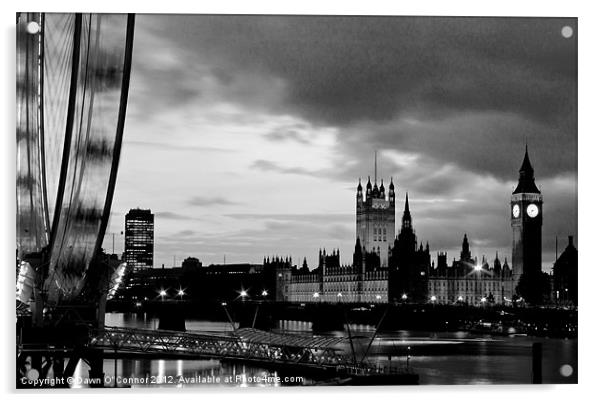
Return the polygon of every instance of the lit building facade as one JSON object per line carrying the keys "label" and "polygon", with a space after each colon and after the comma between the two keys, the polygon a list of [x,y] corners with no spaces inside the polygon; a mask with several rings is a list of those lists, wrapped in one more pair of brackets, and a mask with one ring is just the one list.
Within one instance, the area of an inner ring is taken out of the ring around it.
{"label": "lit building facade", "polygon": [[137,209],[132,209],[125,215],[125,238],[124,259],[130,272],[136,272],[142,270],[153,268],[154,252],[154,215],[151,210]]}
{"label": "lit building facade", "polygon": [[338,252],[334,251],[331,255],[320,249],[320,266],[310,272],[305,262],[301,268],[291,265],[289,260],[275,259],[267,260],[267,265],[277,264],[277,288],[282,291],[276,293],[276,300],[290,302],[367,303],[388,303],[387,292],[388,271],[378,266],[378,255],[370,254],[376,261],[376,265],[366,271],[366,265],[356,263],[365,259],[356,255],[354,265],[341,266]]}
{"label": "lit building facade", "polygon": [[[407,192],[400,231],[395,235],[395,192],[392,178],[387,196],[382,181],[380,187],[368,181],[365,194],[360,180],[356,195],[356,229],[357,237],[352,265],[341,266],[338,250],[329,255],[321,249],[318,268],[310,271],[305,264],[299,269],[290,265],[279,267],[277,283],[278,291],[276,300],[295,302],[325,302],[374,303],[390,302],[460,304],[474,305],[505,304],[518,300],[517,289],[521,276],[526,273],[542,273],[542,230],[543,198],[536,184],[527,148],[526,148],[517,186],[511,195],[510,218],[513,236],[512,249],[512,269],[506,257],[502,263],[497,253],[491,266],[483,255],[480,263],[471,253],[468,238],[464,235],[459,260],[454,259],[448,266],[446,254],[438,254],[436,267],[431,261],[429,244],[418,243],[412,220]],[[576,304],[577,253],[571,237],[568,248],[554,266],[554,287],[557,299],[563,302]]]}
{"label": "lit building facade", "polygon": [[387,194],[384,183],[381,179],[380,188],[376,182],[373,186],[369,176],[366,186],[365,199],[362,185],[360,180],[357,188],[356,199],[356,236],[366,251],[375,253],[379,255],[381,266],[388,266],[388,262],[389,252],[393,245],[395,237],[395,192],[392,177]]}
{"label": "lit building facade", "polygon": [[462,249],[459,260],[453,260],[452,264],[448,266],[446,253],[438,253],[437,258],[437,265],[432,265],[429,271],[428,282],[428,299],[430,303],[479,305],[496,304],[506,304],[511,303],[515,292],[514,290],[516,285],[513,279],[511,270],[506,259],[502,264],[497,254],[491,267],[484,256],[479,264],[477,257],[473,258],[471,254],[467,235],[465,233],[462,245]]}
{"label": "lit building facade", "polygon": [[[388,199],[384,199],[384,186],[377,187],[368,182],[365,200],[361,183],[357,187],[357,211],[356,220],[357,236],[352,265],[341,265],[339,249],[329,254],[324,250],[319,251],[318,267],[310,271],[305,260],[302,267],[293,266],[290,258],[275,258],[264,260],[264,266],[269,267],[276,273],[276,301],[304,303],[318,302],[337,303],[383,303],[387,302],[461,304],[476,305],[510,303],[515,295],[516,281],[506,259],[503,265],[497,255],[491,268],[484,256],[481,263],[472,257],[467,236],[464,236],[459,260],[454,260],[448,267],[446,254],[438,254],[437,265],[431,263],[429,243],[419,243],[414,229],[407,192],[400,230],[396,236],[389,235],[395,231],[394,187],[391,180]],[[384,205],[383,200],[389,205],[385,207],[372,208],[375,205]],[[383,259],[385,247],[387,258]]]}

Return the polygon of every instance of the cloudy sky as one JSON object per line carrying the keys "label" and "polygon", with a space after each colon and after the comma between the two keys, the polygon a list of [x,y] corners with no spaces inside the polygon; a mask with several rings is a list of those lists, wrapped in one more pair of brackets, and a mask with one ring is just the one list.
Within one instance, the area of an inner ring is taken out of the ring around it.
{"label": "cloudy sky", "polygon": [[[155,266],[178,264],[187,256],[196,256],[205,264],[227,262],[261,262],[264,255],[291,255],[295,262],[307,257],[311,267],[317,264],[318,248],[340,248],[343,262],[350,263],[355,239],[355,189],[359,177],[373,176],[374,150],[378,150],[378,173],[387,183],[392,176],[399,200],[408,190],[416,234],[435,251],[447,251],[450,259],[458,257],[463,233],[467,233],[474,253],[492,258],[496,251],[510,259],[511,233],[509,201],[528,140],[530,156],[544,200],[544,270],[554,261],[556,235],[563,250],[569,234],[577,235],[577,19],[473,18],[137,15],[129,103],[119,175],[105,247],[111,251],[114,232],[116,253],[123,250],[124,214],[132,207],[150,208],[155,214]],[[399,227],[403,205],[398,202],[396,220]]]}

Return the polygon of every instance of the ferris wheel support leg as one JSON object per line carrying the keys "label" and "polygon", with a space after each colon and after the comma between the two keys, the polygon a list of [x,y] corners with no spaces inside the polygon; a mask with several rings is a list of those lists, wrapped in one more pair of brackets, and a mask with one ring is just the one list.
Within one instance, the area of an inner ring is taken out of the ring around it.
{"label": "ferris wheel support leg", "polygon": [[33,327],[42,327],[44,323],[43,315],[43,311],[44,305],[42,295],[40,291],[37,288],[34,292],[34,299],[30,307],[32,314],[32,323]]}

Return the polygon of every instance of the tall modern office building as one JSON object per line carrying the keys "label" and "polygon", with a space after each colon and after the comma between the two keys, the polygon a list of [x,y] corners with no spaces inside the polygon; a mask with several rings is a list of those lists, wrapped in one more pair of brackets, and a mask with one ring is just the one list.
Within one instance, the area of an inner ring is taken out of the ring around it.
{"label": "tall modern office building", "polygon": [[132,209],[125,215],[125,250],[124,254],[128,269],[134,271],[138,271],[153,267],[154,241],[154,215],[151,210],[137,209]]}

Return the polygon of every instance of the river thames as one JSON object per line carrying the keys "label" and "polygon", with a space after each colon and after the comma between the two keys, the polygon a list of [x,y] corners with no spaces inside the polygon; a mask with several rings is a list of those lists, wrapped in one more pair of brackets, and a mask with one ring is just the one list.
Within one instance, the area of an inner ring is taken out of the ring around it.
{"label": "river thames", "polygon": [[[439,332],[403,331],[378,332],[367,354],[367,360],[383,366],[408,367],[419,375],[421,385],[480,384],[531,384],[531,345],[535,342],[542,342],[542,383],[577,383],[577,339],[559,339],[523,336],[500,336],[476,334],[461,331],[451,332]],[[105,387],[113,387],[117,378],[117,386],[139,387],[246,386],[318,385],[329,383],[306,378],[300,379],[260,367],[215,360],[104,359]],[[156,330],[159,320],[145,314],[107,313],[106,326],[147,328]],[[275,330],[303,335],[349,336],[345,331],[331,331],[313,332],[310,323],[295,321],[281,321]],[[363,357],[374,331],[374,327],[365,325],[350,325],[356,355]],[[232,330],[231,323],[190,319],[186,321],[187,331],[213,332],[219,335]],[[76,369],[76,376],[87,377],[87,367],[81,362]],[[346,352],[350,352],[350,347],[345,345]]]}

